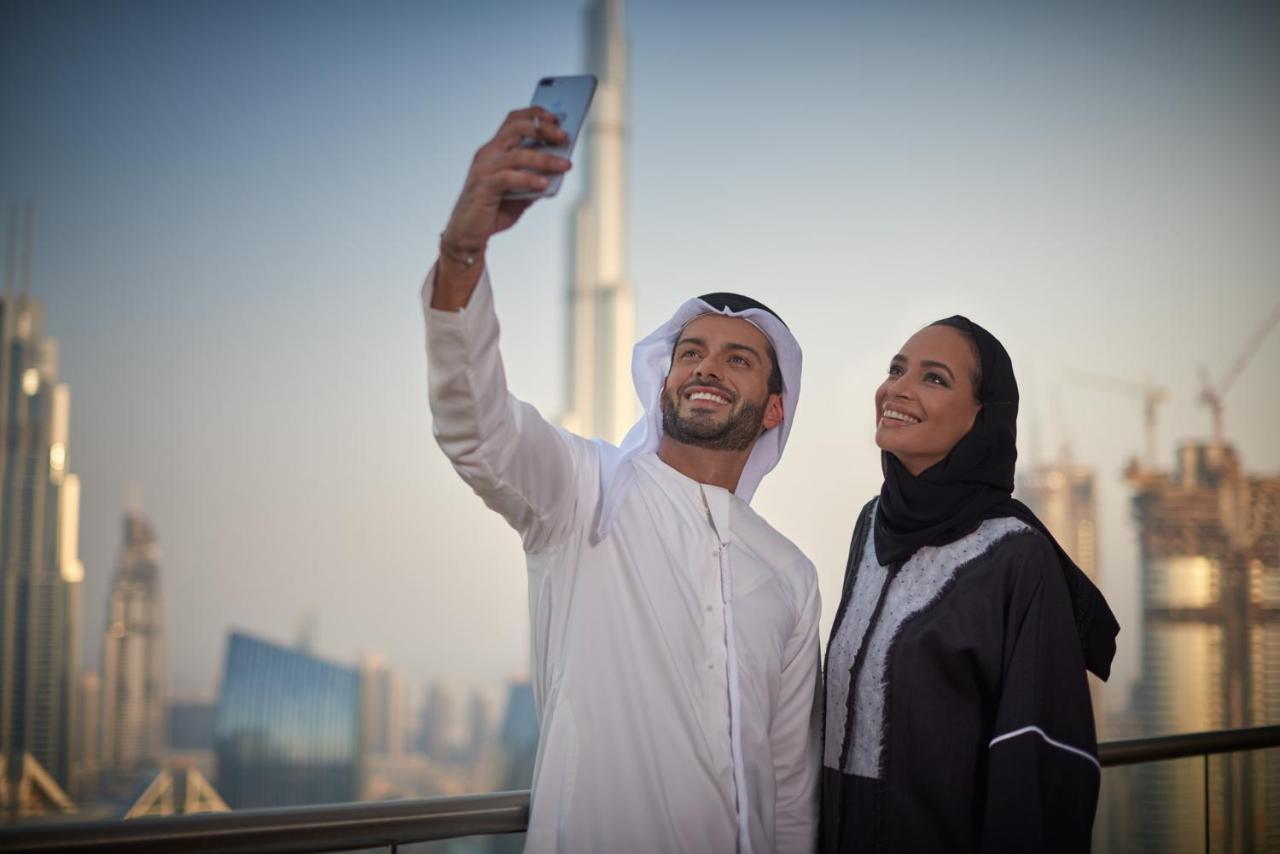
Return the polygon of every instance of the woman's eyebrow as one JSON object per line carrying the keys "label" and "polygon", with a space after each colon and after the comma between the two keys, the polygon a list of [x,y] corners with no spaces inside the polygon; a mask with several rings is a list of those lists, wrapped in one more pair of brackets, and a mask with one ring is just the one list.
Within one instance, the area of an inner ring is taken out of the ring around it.
{"label": "woman's eyebrow", "polygon": [[922,360],[920,364],[922,367],[929,368],[938,368],[946,372],[954,383],[955,376],[951,369],[946,364],[942,362],[927,360]]}

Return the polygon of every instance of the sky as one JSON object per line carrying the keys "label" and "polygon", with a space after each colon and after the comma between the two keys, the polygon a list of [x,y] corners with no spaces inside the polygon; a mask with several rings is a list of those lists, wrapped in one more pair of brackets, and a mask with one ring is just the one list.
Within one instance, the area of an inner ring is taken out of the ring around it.
{"label": "sky", "polygon": [[[289,643],[306,613],[318,619],[317,650],[339,662],[377,651],[419,685],[432,678],[492,683],[528,670],[526,586],[518,538],[457,479],[431,437],[418,289],[473,153],[545,75],[584,71],[583,2],[316,2],[6,2],[0,9],[0,202],[35,201],[34,290],[72,393],[69,467],[81,477],[86,664],[96,667],[124,510],[136,490],[161,542],[171,695],[214,697],[230,628]],[[898,345],[927,321],[962,312],[992,330],[1010,350],[1022,384],[1022,460],[1069,451],[1098,474],[1102,584],[1125,626],[1108,706],[1121,705],[1138,670],[1137,551],[1121,468],[1142,446],[1141,401],[1079,384],[1078,371],[1163,385],[1172,398],[1159,412],[1157,459],[1171,466],[1176,442],[1208,436],[1209,414],[1197,401],[1201,366],[1219,379],[1280,296],[1280,16],[1275,7],[1202,3],[951,4],[687,3],[652,0],[626,9],[631,48],[631,262],[640,334],[659,324],[685,297],[718,289],[750,293],[783,315],[806,349],[802,397],[786,457],[757,494],[754,505],[816,562],[830,624],[855,514],[880,486],[871,397]],[[558,198],[538,204],[489,250],[511,388],[551,417],[562,410],[567,223],[582,177],[571,175]],[[1273,331],[1225,394],[1226,428],[1250,472],[1280,473],[1280,331]]]}

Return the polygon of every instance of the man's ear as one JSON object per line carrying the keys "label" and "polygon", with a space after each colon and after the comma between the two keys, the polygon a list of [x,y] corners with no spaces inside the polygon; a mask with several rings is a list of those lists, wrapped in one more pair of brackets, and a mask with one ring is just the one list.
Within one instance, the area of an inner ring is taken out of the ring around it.
{"label": "man's ear", "polygon": [[778,394],[770,394],[766,402],[764,415],[762,421],[762,426],[765,431],[775,427],[783,421],[785,416],[783,404],[782,395]]}

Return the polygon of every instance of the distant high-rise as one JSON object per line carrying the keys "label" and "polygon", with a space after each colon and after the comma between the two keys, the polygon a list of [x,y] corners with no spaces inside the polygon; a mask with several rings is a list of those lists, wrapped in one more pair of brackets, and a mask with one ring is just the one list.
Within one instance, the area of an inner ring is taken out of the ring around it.
{"label": "distant high-rise", "polygon": [[[1142,570],[1142,678],[1137,691],[1137,713],[1147,733],[1167,733],[1253,726],[1280,721],[1280,478],[1247,476],[1232,446],[1217,441],[1181,445],[1174,475],[1134,467],[1130,472],[1135,513],[1140,527]],[[1210,833],[1221,851],[1280,851],[1280,759],[1273,750],[1239,754],[1211,778]],[[1142,850],[1177,852],[1201,849],[1203,781],[1198,763],[1153,763],[1137,767],[1139,840]]]}
{"label": "distant high-rise", "polygon": [[390,668],[380,656],[367,655],[362,659],[360,668],[362,715],[362,753],[371,756],[399,756],[404,752],[406,726],[402,682],[398,674]]}
{"label": "distant high-rise", "polygon": [[172,701],[168,707],[168,747],[170,751],[178,753],[212,751],[214,738],[214,723],[216,711],[216,704],[199,700]]}
{"label": "distant high-rise", "polygon": [[470,734],[468,752],[473,759],[481,754],[488,744],[492,736],[491,729],[489,706],[480,690],[473,689],[468,702],[467,720]]}
{"label": "distant high-rise", "polygon": [[[1097,557],[1097,512],[1094,474],[1092,468],[1073,463],[1065,447],[1057,463],[1035,464],[1019,470],[1016,496],[1032,509],[1067,553],[1095,584],[1100,585]],[[1103,729],[1102,682],[1089,677],[1095,722],[1099,731]]]}
{"label": "distant high-rise", "polygon": [[[539,725],[532,685],[527,679],[513,679],[509,684],[500,735],[500,747],[502,758],[502,776],[501,789],[509,791],[529,788],[532,782],[539,736]],[[493,837],[490,844],[490,854],[516,854],[524,848],[524,834],[509,834]]]}
{"label": "distant high-rise", "polygon": [[88,671],[82,674],[79,686],[79,719],[73,751],[73,783],[70,794],[78,801],[89,800],[97,794],[101,759],[101,680],[96,672]]}
{"label": "distant high-rise", "polygon": [[[1097,510],[1094,469],[1073,462],[1068,449],[1064,447],[1057,461],[1049,463],[1034,463],[1018,469],[1016,498],[1027,504],[1040,519],[1071,558],[1098,586],[1102,586],[1097,559],[1098,547]],[[1130,794],[1127,787],[1108,786],[1109,778],[1104,779],[1094,825],[1095,848],[1108,850],[1118,846],[1109,844],[1112,840],[1124,839],[1127,798]],[[1104,711],[1103,700],[1104,683],[1089,675],[1093,712],[1099,740],[1111,737],[1111,723]]]}
{"label": "distant high-rise", "polygon": [[357,670],[326,662],[308,653],[280,646],[234,632],[229,639],[221,691],[215,718],[216,788],[233,809],[349,802],[357,799],[360,789],[360,678]]}
{"label": "distant high-rise", "polygon": [[1097,513],[1094,472],[1090,467],[1074,464],[1065,452],[1057,463],[1034,465],[1018,470],[1017,497],[1029,506],[1043,522],[1070,557],[1095,583],[1099,583],[1097,559]]}
{"label": "distant high-rise", "polygon": [[629,277],[628,226],[628,51],[622,0],[593,0],[586,13],[587,70],[597,76],[598,83],[583,139],[577,150],[585,164],[586,190],[574,209],[571,237],[571,274],[567,296],[568,357],[566,363],[567,408],[563,420],[565,427],[582,435],[618,442],[634,422],[636,408],[630,366],[635,330],[633,287]]}
{"label": "distant high-rise", "polygon": [[131,509],[124,517],[123,540],[109,598],[104,644],[102,701],[103,717],[103,767],[109,771],[126,772],[157,766],[164,756],[166,737],[165,651],[158,545],[150,525],[137,509]]}
{"label": "distant high-rise", "polygon": [[463,717],[461,697],[456,688],[441,680],[436,680],[427,688],[421,712],[418,745],[420,752],[434,759],[442,761],[455,761],[463,753],[468,742],[467,722]]}
{"label": "distant high-rise", "polygon": [[[43,309],[30,295],[31,259],[31,210],[27,207],[24,250],[19,264],[17,211],[11,212],[5,288],[0,300],[0,696],[0,757],[6,757],[10,783],[18,781],[31,758],[63,788],[70,788],[79,691],[79,636],[83,567],[78,558],[79,481],[69,470],[69,389],[58,381],[57,342],[43,334]],[[3,789],[15,794],[16,784]]]}

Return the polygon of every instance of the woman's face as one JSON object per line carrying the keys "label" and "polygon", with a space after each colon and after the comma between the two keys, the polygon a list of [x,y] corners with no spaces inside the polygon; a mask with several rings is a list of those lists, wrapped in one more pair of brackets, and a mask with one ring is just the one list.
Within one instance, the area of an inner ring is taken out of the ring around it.
{"label": "woman's face", "polygon": [[973,348],[961,332],[947,326],[929,326],[914,334],[890,362],[887,377],[875,392],[876,444],[883,450],[895,455],[912,475],[918,475],[944,458],[970,430],[981,407],[976,399],[973,381],[976,365]]}

